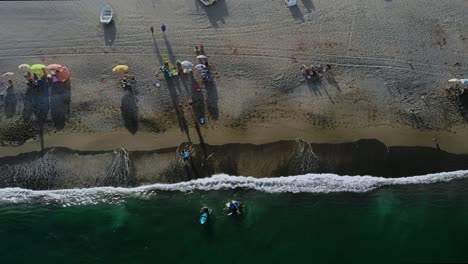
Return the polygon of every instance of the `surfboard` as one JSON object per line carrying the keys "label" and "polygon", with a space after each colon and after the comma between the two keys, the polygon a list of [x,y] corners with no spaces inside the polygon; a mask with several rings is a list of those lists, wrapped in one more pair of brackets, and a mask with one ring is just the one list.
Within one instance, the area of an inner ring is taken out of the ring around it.
{"label": "surfboard", "polygon": [[208,218],[208,216],[209,216],[207,212],[203,212],[201,216],[200,217],[200,224],[205,224],[207,222]]}

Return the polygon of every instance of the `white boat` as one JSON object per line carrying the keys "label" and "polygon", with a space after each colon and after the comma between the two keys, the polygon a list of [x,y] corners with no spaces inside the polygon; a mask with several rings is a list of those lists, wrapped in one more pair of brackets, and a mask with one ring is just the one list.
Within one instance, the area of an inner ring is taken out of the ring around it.
{"label": "white boat", "polygon": [[113,18],[113,11],[111,7],[107,4],[103,7],[101,11],[100,18],[100,22],[103,24],[108,24],[112,22]]}
{"label": "white boat", "polygon": [[297,5],[296,0],[285,0],[288,7],[292,7]]}
{"label": "white boat", "polygon": [[208,6],[213,4],[218,1],[216,0],[200,0],[200,2],[206,6]]}

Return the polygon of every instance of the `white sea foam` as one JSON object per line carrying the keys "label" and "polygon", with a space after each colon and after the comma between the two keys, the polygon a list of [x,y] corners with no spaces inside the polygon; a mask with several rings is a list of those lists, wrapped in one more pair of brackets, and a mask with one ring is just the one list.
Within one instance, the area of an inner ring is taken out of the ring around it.
{"label": "white sea foam", "polygon": [[36,191],[18,188],[8,188],[0,189],[0,203],[25,203],[29,202],[54,203],[59,203],[65,206],[83,204],[111,203],[121,201],[127,197],[147,198],[158,191],[178,191],[182,192],[201,191],[234,189],[238,188],[255,190],[270,193],[318,193],[351,192],[359,193],[370,191],[383,186],[417,184],[426,184],[449,181],[468,177],[468,171],[457,171],[391,179],[387,178],[367,176],[341,176],[333,174],[309,174],[297,176],[270,178],[260,178],[237,176],[231,176],[224,174],[215,175],[211,177],[173,184],[155,184],[131,188],[107,187],[100,187],[84,189],[73,189],[42,191]]}

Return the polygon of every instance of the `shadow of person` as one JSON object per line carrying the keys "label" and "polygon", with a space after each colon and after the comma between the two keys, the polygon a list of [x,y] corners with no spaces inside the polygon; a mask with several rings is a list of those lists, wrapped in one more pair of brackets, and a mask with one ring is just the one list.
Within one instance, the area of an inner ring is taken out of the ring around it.
{"label": "shadow of person", "polygon": [[314,78],[312,79],[308,79],[307,82],[309,88],[317,97],[317,95],[322,96],[320,89],[323,89],[328,98],[331,102],[333,104],[335,103],[331,96],[330,95],[327,90],[323,85],[322,80],[319,78]]}
{"label": "shadow of person", "polygon": [[321,92],[320,91],[321,84],[321,80],[311,79],[306,79],[306,82],[308,87],[310,91],[314,93],[315,96],[322,96]]}
{"label": "shadow of person", "polygon": [[169,60],[173,63],[177,62],[176,61],[176,57],[171,45],[165,33],[163,36],[163,37],[168,54]]}
{"label": "shadow of person", "polygon": [[214,120],[218,120],[219,118],[218,96],[217,86],[215,81],[213,80],[207,84],[207,109],[210,115]]}
{"label": "shadow of person", "polygon": [[23,100],[24,102],[22,117],[24,122],[28,122],[31,121],[32,114],[34,113],[33,96],[33,88],[32,84],[27,84],[26,92],[25,92]]}
{"label": "shadow of person", "polygon": [[154,38],[154,33],[152,33],[153,44],[154,46],[154,51],[156,54],[158,58],[160,64],[162,65],[163,63],[162,54],[161,56],[160,50],[156,41],[155,36]]}
{"label": "shadow of person", "polygon": [[341,88],[335,78],[332,74],[329,74],[327,78],[329,84],[335,88],[341,93],[342,92]]}
{"label": "shadow of person", "polygon": [[456,109],[458,109],[459,114],[460,114],[465,121],[468,122],[468,94],[464,93],[456,97],[456,100],[452,100],[453,103]]}
{"label": "shadow of person", "polygon": [[33,111],[39,123],[42,124],[46,122],[49,110],[49,89],[48,84],[47,84],[45,79],[43,79],[40,83],[38,80],[38,84],[33,88],[32,99]]}
{"label": "shadow of person", "polygon": [[13,117],[16,113],[17,102],[17,98],[15,93],[13,85],[12,85],[8,87],[6,91],[4,108],[6,117],[9,118]]}
{"label": "shadow of person", "polygon": [[192,100],[193,104],[193,112],[195,116],[196,120],[194,121],[198,122],[199,121],[201,117],[205,117],[206,115],[206,110],[205,112],[206,107],[203,93],[201,90],[197,92],[195,87],[199,85],[193,77],[194,76],[190,75],[189,76],[190,87],[187,83],[186,85],[186,80],[183,78],[181,78],[182,82],[187,87],[189,96]]}
{"label": "shadow of person", "polygon": [[310,0],[302,0],[302,2],[307,11],[307,12],[311,13],[310,12],[315,9],[315,7],[312,1]]}
{"label": "shadow of person", "polygon": [[196,4],[197,12],[199,9],[203,9],[207,16],[209,20],[212,27],[217,28],[219,27],[218,22],[225,24],[225,22],[224,18],[229,15],[227,6],[226,1],[227,0],[221,0],[212,5],[208,7],[204,6],[199,0],[194,0]]}
{"label": "shadow of person", "polygon": [[50,99],[51,117],[54,123],[54,127],[58,130],[62,130],[65,126],[66,121],[69,117],[70,113],[71,93],[71,84],[70,79],[66,81],[61,83],[52,83]]}
{"label": "shadow of person", "polygon": [[298,6],[294,6],[292,7],[288,7],[288,8],[292,15],[295,20],[300,20],[298,21],[304,22],[305,20],[304,21],[304,16],[302,12],[299,8]]}
{"label": "shadow of person", "polygon": [[186,134],[189,142],[191,142],[188,125],[187,121],[184,115],[183,109],[180,109],[178,100],[179,100],[176,89],[176,84],[177,80],[166,78],[167,87],[168,87],[169,94],[171,98],[178,122],[180,128],[182,132]]}
{"label": "shadow of person", "polygon": [[103,24],[103,26],[105,46],[112,46],[115,40],[116,36],[116,29],[115,22],[111,22],[110,24]]}
{"label": "shadow of person", "polygon": [[131,89],[127,90],[122,98],[121,103],[121,113],[124,124],[124,126],[130,133],[134,134],[138,131],[139,125],[139,119],[138,106],[137,106],[135,97],[133,92]]}

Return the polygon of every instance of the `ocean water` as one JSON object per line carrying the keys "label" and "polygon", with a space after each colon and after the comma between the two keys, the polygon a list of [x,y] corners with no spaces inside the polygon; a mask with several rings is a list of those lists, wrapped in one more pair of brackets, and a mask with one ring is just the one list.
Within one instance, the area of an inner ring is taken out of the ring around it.
{"label": "ocean water", "polygon": [[[186,183],[167,185],[155,185],[131,189],[109,188],[40,192],[17,189],[0,189],[0,263],[344,263],[461,263],[468,261],[468,172],[460,171],[392,180],[370,177],[342,177],[334,175],[307,175],[287,178],[259,179],[222,175]],[[232,198],[242,201],[247,209],[242,217],[228,217],[223,210],[224,203]],[[209,224],[203,226],[198,223],[199,211],[204,204],[214,210]]]}

